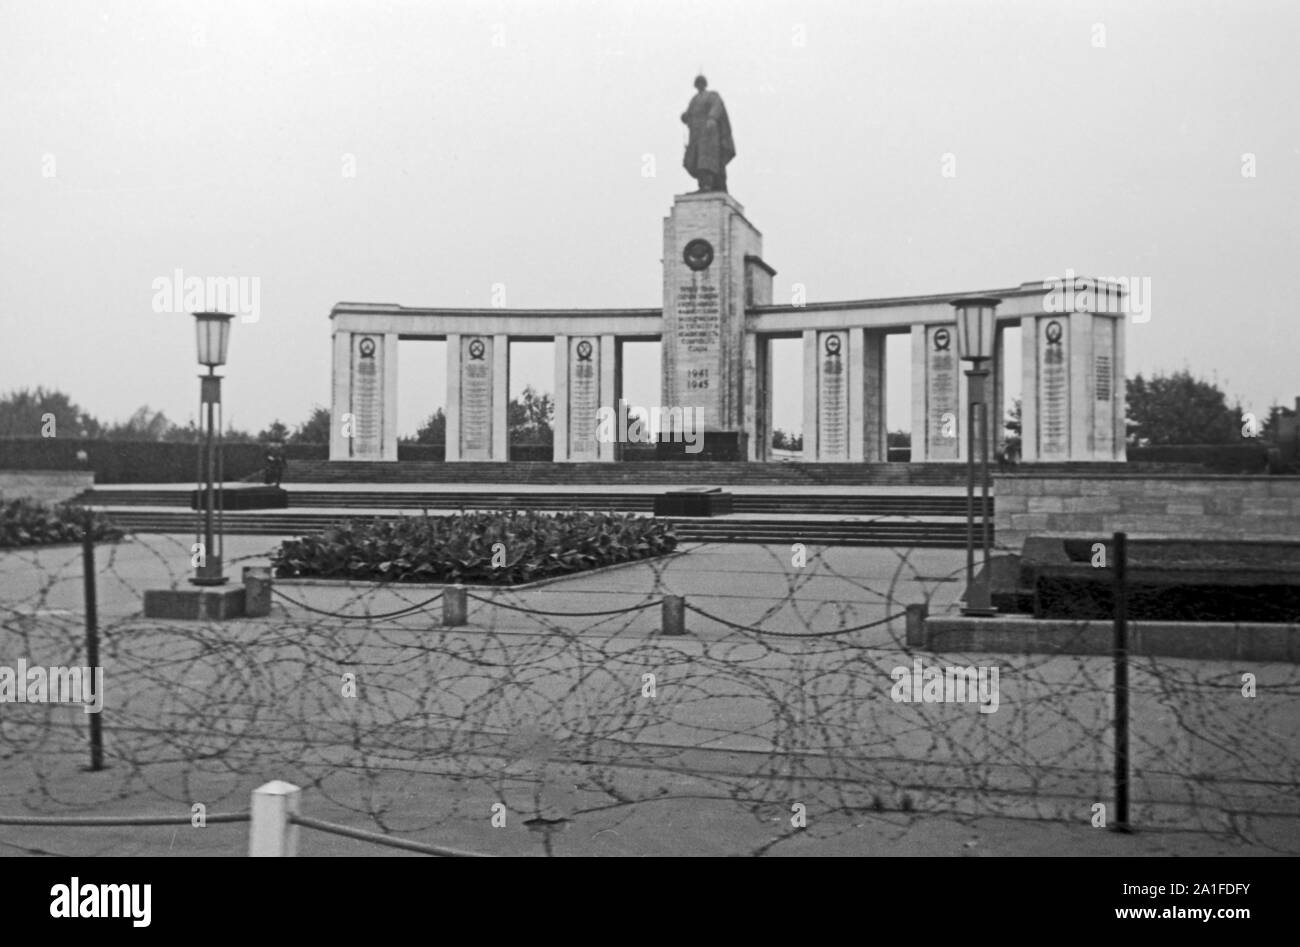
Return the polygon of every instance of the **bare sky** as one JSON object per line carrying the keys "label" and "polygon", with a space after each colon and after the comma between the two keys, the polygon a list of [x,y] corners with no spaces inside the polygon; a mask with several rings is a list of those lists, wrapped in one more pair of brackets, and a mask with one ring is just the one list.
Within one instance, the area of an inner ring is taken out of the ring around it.
{"label": "bare sky", "polygon": [[[153,279],[174,274],[259,278],[260,321],[234,325],[226,392],[227,420],[255,431],[277,416],[292,424],[329,399],[329,308],[340,300],[487,307],[499,282],[511,307],[637,307],[661,305],[661,222],[675,194],[695,187],[681,168],[682,112],[701,66],[727,103],[738,146],[728,185],[762,233],[781,302],[802,282],[811,301],[991,288],[1076,273],[1151,279],[1151,321],[1128,327],[1129,372],[1191,367],[1257,411],[1298,396],[1296,298],[1283,279],[1300,258],[1300,132],[1299,6],[1291,0],[1072,2],[712,2],[363,3],[226,0],[219,2],[7,2],[0,9],[0,261],[0,391],[40,384],[64,389],[96,416],[122,419],[143,403],[185,422],[198,398],[190,316],[152,311]],[[955,157],[956,177],[941,174],[945,153]],[[1255,177],[1242,176],[1245,154],[1254,155]]]}

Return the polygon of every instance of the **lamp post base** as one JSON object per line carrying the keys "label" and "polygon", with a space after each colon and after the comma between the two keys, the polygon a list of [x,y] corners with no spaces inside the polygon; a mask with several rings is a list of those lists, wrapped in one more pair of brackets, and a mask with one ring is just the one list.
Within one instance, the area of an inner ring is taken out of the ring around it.
{"label": "lamp post base", "polygon": [[997,609],[992,607],[990,595],[986,583],[988,577],[986,565],[984,575],[968,587],[961,611],[963,616],[972,617],[991,617],[997,615]]}

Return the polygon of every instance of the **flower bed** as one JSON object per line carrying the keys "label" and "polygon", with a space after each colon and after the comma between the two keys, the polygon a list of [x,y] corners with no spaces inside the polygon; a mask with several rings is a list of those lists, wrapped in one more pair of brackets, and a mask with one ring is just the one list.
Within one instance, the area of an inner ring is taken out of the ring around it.
{"label": "flower bed", "polygon": [[[83,541],[87,512],[82,508],[66,504],[48,505],[24,499],[16,499],[0,505],[0,548],[15,548],[77,542]],[[121,539],[124,534],[122,530],[113,526],[101,515],[95,514],[92,519],[92,536],[97,541],[113,541]]]}
{"label": "flower bed", "polygon": [[543,513],[486,511],[446,516],[405,517],[342,525],[310,536],[284,541],[270,558],[277,578],[328,578],[445,583],[461,582],[510,585],[668,554],[678,542],[669,525],[646,517],[596,512]]}

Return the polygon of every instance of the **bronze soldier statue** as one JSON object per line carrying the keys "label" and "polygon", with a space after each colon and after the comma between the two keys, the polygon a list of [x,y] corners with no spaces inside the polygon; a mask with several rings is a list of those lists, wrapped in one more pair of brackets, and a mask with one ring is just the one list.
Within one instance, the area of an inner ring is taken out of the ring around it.
{"label": "bronze soldier statue", "polygon": [[689,139],[683,163],[685,168],[699,183],[698,191],[726,191],[726,165],[736,155],[727,112],[719,93],[707,90],[707,81],[703,75],[696,77],[694,84],[697,92],[680,118],[689,128]]}

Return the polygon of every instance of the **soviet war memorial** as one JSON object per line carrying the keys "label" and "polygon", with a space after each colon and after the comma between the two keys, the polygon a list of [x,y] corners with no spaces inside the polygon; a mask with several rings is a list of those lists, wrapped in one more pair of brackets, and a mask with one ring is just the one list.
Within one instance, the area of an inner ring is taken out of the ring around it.
{"label": "soviet war memorial", "polygon": [[[0,365],[0,853],[75,860],[14,902],[34,918],[109,917],[143,928],[184,914],[173,857],[926,856],[941,874],[921,884],[881,871],[899,904],[939,889],[981,905],[995,888],[944,858],[1002,856],[1021,895],[1075,918],[1248,920],[1262,910],[1264,857],[1300,855],[1300,388],[1283,271],[1295,253],[1294,57],[1283,47],[1300,18],[1278,5],[1146,5],[1100,15],[1071,4],[623,4],[293,5],[22,9],[2,36],[14,148],[0,190],[17,226],[5,237],[10,307]],[[252,871],[248,904],[318,901],[342,876],[310,869]],[[425,877],[380,866],[347,890],[378,903],[427,898]]]}

